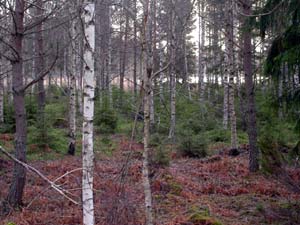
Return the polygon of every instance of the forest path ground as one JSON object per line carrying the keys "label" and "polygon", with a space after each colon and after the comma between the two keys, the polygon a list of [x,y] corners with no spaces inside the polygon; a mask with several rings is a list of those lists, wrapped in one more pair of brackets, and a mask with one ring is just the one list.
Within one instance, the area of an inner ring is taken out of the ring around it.
{"label": "forest path ground", "polygon": [[[300,196],[290,191],[281,183],[273,178],[267,177],[259,173],[250,175],[247,169],[247,152],[236,157],[223,156],[214,156],[203,160],[196,159],[173,157],[169,166],[164,168],[152,165],[151,174],[154,210],[157,224],[169,225],[218,224],[217,221],[230,225],[283,224],[300,224]],[[116,224],[123,225],[130,224],[134,225],[143,224],[144,219],[143,206],[143,190],[141,181],[142,153],[142,144],[132,142],[131,151],[129,151],[130,144],[127,138],[117,135],[113,137],[117,143],[116,150],[109,156],[96,151],[94,187],[95,191],[95,210],[97,224]],[[24,199],[24,207],[20,212],[15,212],[0,220],[2,225],[6,225],[11,222],[17,225],[73,225],[80,224],[82,214],[80,206],[75,205],[54,191],[42,180],[31,173],[27,177],[27,182]],[[81,166],[81,157],[65,156],[61,159],[46,161],[34,161],[29,163],[53,181],[62,175]],[[81,171],[76,171],[56,182],[69,192],[69,196],[76,201],[80,201]],[[6,195],[11,178],[13,165],[10,161],[0,158],[0,171],[1,175],[0,184],[0,200]],[[300,169],[291,169],[289,171],[295,182],[300,182]],[[122,171],[126,171],[125,176],[121,176]],[[126,163],[128,156],[130,160]]]}

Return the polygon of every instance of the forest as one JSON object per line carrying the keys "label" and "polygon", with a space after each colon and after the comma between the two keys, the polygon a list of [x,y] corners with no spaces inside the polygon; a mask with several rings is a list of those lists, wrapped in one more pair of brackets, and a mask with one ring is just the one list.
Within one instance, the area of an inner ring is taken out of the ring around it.
{"label": "forest", "polygon": [[300,225],[300,0],[0,0],[0,225],[216,225]]}

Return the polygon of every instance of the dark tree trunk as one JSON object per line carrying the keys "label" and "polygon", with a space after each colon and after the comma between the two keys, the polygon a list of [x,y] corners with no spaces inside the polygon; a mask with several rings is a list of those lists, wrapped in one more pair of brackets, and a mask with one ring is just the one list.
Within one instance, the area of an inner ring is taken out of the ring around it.
{"label": "dark tree trunk", "polygon": [[[252,69],[252,55],[251,36],[251,32],[248,26],[246,21],[244,21],[244,29],[243,36],[244,44],[243,48],[244,54],[244,61],[243,63],[245,75],[245,80],[247,100],[247,112],[248,116],[247,125],[247,129],[249,140],[249,148],[250,153],[249,158],[249,170],[252,172],[259,170],[259,151],[257,147],[257,134],[256,119],[255,98],[253,78]],[[251,1],[247,0],[244,0],[243,5],[243,10],[244,14],[251,15]]]}
{"label": "dark tree trunk", "polygon": [[[20,0],[15,2],[15,10],[13,13],[14,21],[12,39],[12,45],[14,48],[14,52],[16,53],[15,58],[12,62],[13,90],[14,90],[13,95],[14,98],[13,101],[15,112],[16,127],[15,140],[15,157],[22,162],[26,162],[26,140],[27,136],[26,121],[26,116],[24,96],[24,91],[19,91],[23,86],[23,77],[22,70],[23,66],[22,57],[22,48],[24,25],[23,26],[25,1],[24,0]],[[15,162],[12,181],[7,198],[7,203],[12,207],[17,207],[22,205],[22,200],[26,177],[26,169]]]}

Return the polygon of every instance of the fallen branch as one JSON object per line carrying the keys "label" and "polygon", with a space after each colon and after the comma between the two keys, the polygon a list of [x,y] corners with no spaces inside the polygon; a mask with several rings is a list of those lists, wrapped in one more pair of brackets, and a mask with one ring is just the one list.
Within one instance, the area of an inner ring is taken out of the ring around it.
{"label": "fallen branch", "polygon": [[[48,178],[35,168],[19,160],[9,153],[1,146],[0,147],[0,151],[5,155],[11,159],[15,162],[19,164],[25,168],[26,169],[30,171],[31,171],[36,174],[50,185],[51,189],[52,188],[60,194],[66,198],[73,203],[77,205],[80,203],[70,197],[65,193],[66,191],[57,185],[52,181],[48,179]],[[68,172],[67,174],[69,174]]]}

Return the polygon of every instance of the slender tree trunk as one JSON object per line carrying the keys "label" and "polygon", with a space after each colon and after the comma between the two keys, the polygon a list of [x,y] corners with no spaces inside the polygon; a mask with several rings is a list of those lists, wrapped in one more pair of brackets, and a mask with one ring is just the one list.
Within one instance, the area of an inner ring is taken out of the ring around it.
{"label": "slender tree trunk", "polygon": [[[229,70],[228,66],[229,65],[225,66],[225,71],[223,81],[224,96],[223,103],[223,129],[227,130],[228,128],[229,111],[228,107],[229,95],[228,76]],[[226,49],[225,56],[227,65],[229,62],[229,54],[228,50],[229,46],[228,36],[227,36],[226,39]],[[228,33],[230,28],[230,22],[228,21],[228,17],[229,15],[227,15],[226,28],[226,33],[229,35]],[[227,9],[226,13],[228,14],[228,9]],[[228,3],[224,3],[227,5],[228,5]],[[228,8],[228,6],[226,7]]]}
{"label": "slender tree trunk", "polygon": [[188,69],[188,63],[186,47],[186,35],[184,30],[183,32],[183,49],[184,65],[184,74],[185,84],[187,89],[189,100],[192,100],[190,85]]}
{"label": "slender tree trunk", "polygon": [[[79,42],[79,56],[78,54],[76,69],[77,67],[78,82],[77,89],[78,97],[77,102],[78,100],[78,111],[80,115],[83,115],[83,82],[84,64],[83,56],[84,52],[84,38],[81,34]],[[82,29],[81,32],[83,33]]]}
{"label": "slender tree trunk", "polygon": [[77,95],[78,109],[78,111],[79,115],[83,115],[83,99],[82,94],[83,90],[82,85],[83,87],[83,80],[82,75],[83,71],[81,69],[80,72],[78,79],[77,90],[78,97]]}
{"label": "slender tree trunk", "polygon": [[[36,16],[38,24],[36,28],[35,41],[36,50],[37,54],[36,63],[36,77],[40,76],[41,73],[43,73],[45,67],[44,54],[44,50],[43,29],[43,22],[39,22],[43,16],[43,0],[37,0]],[[46,99],[44,83],[44,79],[42,77],[38,82],[38,115],[38,124],[41,139],[42,146],[46,147],[45,146],[47,135],[45,124],[45,103]]]}
{"label": "slender tree trunk", "polygon": [[[154,60],[155,57],[157,57],[157,53],[156,44],[157,40],[156,39],[156,27],[157,29],[156,22],[156,0],[152,0],[150,5],[151,23],[149,28],[147,29],[150,29],[150,41],[152,48],[152,65],[152,71],[156,71],[157,67],[157,65]],[[153,81],[149,81],[151,82],[151,86],[150,103],[150,130],[152,133],[155,128],[155,117],[154,94],[154,90],[153,85],[154,87]]]}
{"label": "slender tree trunk", "polygon": [[231,125],[231,148],[233,149],[237,149],[237,139],[236,122],[236,118],[234,102],[234,77],[235,73],[234,68],[234,48],[233,21],[233,4],[232,0],[230,0],[226,5],[226,52],[227,72],[229,75],[228,96],[228,106],[229,114]]}
{"label": "slender tree trunk", "polygon": [[95,39],[95,20],[94,22],[95,5],[94,1],[90,0],[86,0],[84,3],[84,32],[85,36],[84,53],[84,63],[85,61],[84,70],[83,85],[84,89],[83,120],[83,129],[82,162],[83,162],[82,187],[83,225],[94,225],[95,223],[94,211],[93,192],[93,178],[94,164],[93,141],[93,130],[94,108],[94,98],[95,94],[94,79],[95,78],[94,69],[95,64],[94,63]]}
{"label": "slender tree trunk", "polygon": [[198,26],[199,32],[198,55],[198,79],[199,79],[198,83],[199,95],[200,103],[203,103],[204,99],[204,91],[205,93],[204,86],[204,76],[205,72],[204,57],[204,52],[205,32],[205,22],[204,18],[205,8],[205,1],[203,0],[200,5],[200,1],[198,1],[198,16],[199,24]]}
{"label": "slender tree trunk", "polygon": [[70,60],[70,74],[69,105],[69,139],[68,154],[73,155],[75,154],[76,144],[76,84],[77,68],[77,64],[79,64],[77,55],[79,51],[75,51],[77,50],[79,45],[78,40],[76,26],[77,28],[77,22],[74,18],[72,22],[71,20],[71,32],[70,30],[72,41],[71,45],[71,49],[70,51],[72,60]]}
{"label": "slender tree trunk", "polygon": [[[160,72],[159,77],[159,90],[160,102],[163,103],[164,101],[164,91],[163,82],[164,76],[163,72]],[[163,62],[164,56],[163,47],[161,41],[159,41],[159,72],[163,67]]]}
{"label": "slender tree trunk", "polygon": [[[123,98],[122,98],[124,90],[124,84],[125,74],[127,59],[127,48],[128,44],[129,26],[129,18],[128,14],[126,10],[124,10],[125,14],[125,23],[124,38],[124,42],[121,56],[122,58],[120,66],[121,66],[120,71],[120,90],[121,88],[120,104],[122,107],[123,103]],[[127,8],[128,6],[128,0],[124,0],[124,4]]]}
{"label": "slender tree trunk", "polygon": [[176,77],[174,69],[175,57],[175,35],[174,37],[175,29],[175,25],[174,27],[175,21],[175,16],[172,8],[170,17],[169,26],[170,26],[169,31],[170,29],[170,47],[169,45],[170,51],[170,56],[171,64],[169,68],[170,82],[170,110],[171,115],[170,122],[170,126],[168,138],[174,141],[175,136],[176,118]]}
{"label": "slender tree trunk", "polygon": [[[17,54],[15,59],[12,63],[12,80],[14,92],[13,93],[13,100],[15,112],[16,125],[15,142],[15,157],[22,162],[26,162],[26,150],[27,128],[26,121],[25,98],[25,91],[19,91],[23,86],[23,61],[22,56],[23,46],[24,18],[25,0],[20,0],[15,2],[15,11],[12,12],[14,18],[12,38],[11,43],[14,49]],[[26,169],[18,163],[14,164],[13,176],[7,199],[8,204],[13,207],[17,207],[22,205],[22,201],[23,193],[25,185],[26,177]]]}
{"label": "slender tree trunk", "polygon": [[104,87],[103,80],[103,72],[104,66],[103,62],[102,45],[104,38],[104,34],[102,33],[103,27],[103,5],[104,1],[102,0],[100,1],[95,1],[95,59],[95,68],[96,88],[97,92],[96,95],[98,96],[100,105],[102,106],[103,100],[103,85]]}
{"label": "slender tree trunk", "polygon": [[[244,100],[244,88],[242,84],[242,81],[244,77],[243,63],[244,55],[243,57],[244,52],[243,50],[241,51],[239,51],[238,56],[236,59],[237,69],[237,91],[239,102],[239,106],[241,117],[241,127],[243,131],[246,131],[247,129],[247,122],[246,109],[246,104]],[[239,38],[239,42],[240,46],[243,46],[243,35],[240,35]],[[241,29],[241,26],[239,26],[239,29]]]}
{"label": "slender tree trunk", "polygon": [[[247,129],[249,141],[249,153],[250,151],[249,160],[249,168],[250,172],[256,172],[259,168],[259,151],[257,145],[257,134],[256,117],[255,96],[253,79],[252,66],[252,55],[251,36],[252,36],[250,28],[247,29],[248,25],[246,21],[244,21],[244,26],[243,39],[244,44],[243,48],[244,60],[243,64],[245,73],[245,81],[247,97],[247,114],[248,119],[247,120],[248,124],[247,125]],[[244,0],[243,5],[243,13],[249,15],[251,14],[251,0]]]}
{"label": "slender tree trunk", "polygon": [[[4,78],[2,77],[0,77],[0,123],[1,125],[4,121]],[[3,67],[4,64],[1,58],[0,59],[0,74],[2,74],[4,72]]]}
{"label": "slender tree trunk", "polygon": [[[159,72],[163,68],[164,54],[163,43],[162,45],[163,36],[162,27],[161,29],[159,25],[158,28],[158,36],[159,54],[158,52],[159,59],[159,63],[158,61],[159,67]],[[159,76],[159,91],[160,103],[163,104],[164,104],[164,86],[163,82],[164,78],[164,72],[160,72]],[[158,11],[161,11],[161,4],[159,4],[159,8]]]}
{"label": "slender tree trunk", "polygon": [[133,60],[134,58],[133,69],[133,76],[134,94],[136,98],[137,96],[137,2],[136,0],[132,1],[134,2],[134,53]]}
{"label": "slender tree trunk", "polygon": [[112,74],[111,75],[112,59],[112,32],[111,15],[111,9],[109,5],[108,7],[108,27],[109,31],[108,38],[108,47],[107,72],[107,83],[109,99],[110,107],[114,106],[113,105],[112,90],[111,78]]}
{"label": "slender tree trunk", "polygon": [[225,71],[223,81],[224,96],[223,103],[223,129],[227,130],[228,128],[228,120],[229,116],[228,103],[228,72],[226,68]]}
{"label": "slender tree trunk", "polygon": [[145,64],[144,65],[143,77],[144,89],[144,141],[143,164],[143,182],[145,197],[145,207],[146,221],[146,225],[154,225],[153,219],[152,197],[150,181],[149,174],[149,153],[150,147],[149,149],[150,131],[150,119],[151,89],[152,89],[151,85],[151,81],[153,70],[153,48],[151,39],[151,35],[152,17],[150,10],[151,6],[151,0],[144,0],[144,22],[145,26],[143,35],[145,40],[143,41],[144,45],[143,47]]}

